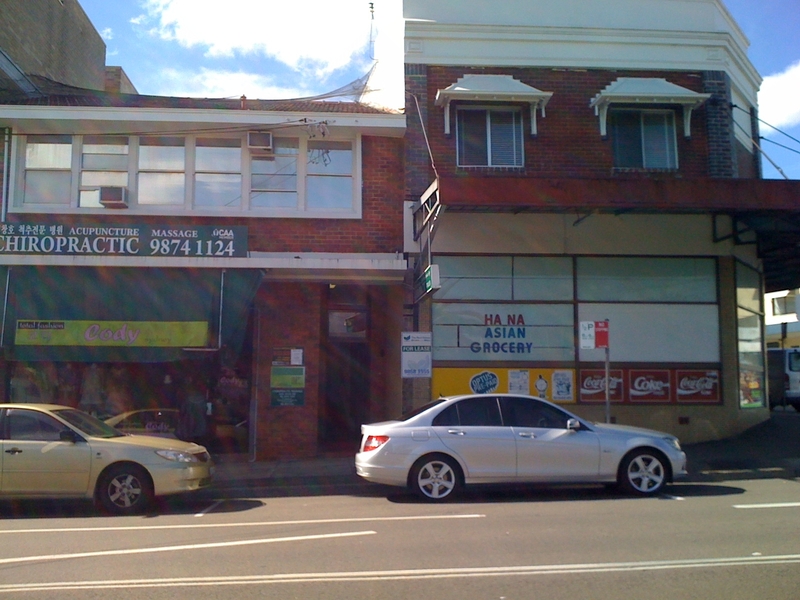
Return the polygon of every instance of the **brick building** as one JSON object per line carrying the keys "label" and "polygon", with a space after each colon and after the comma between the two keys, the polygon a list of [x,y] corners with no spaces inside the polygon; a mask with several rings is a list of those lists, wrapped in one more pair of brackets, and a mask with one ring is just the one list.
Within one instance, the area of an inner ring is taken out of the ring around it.
{"label": "brick building", "polygon": [[403,197],[402,180],[404,115],[352,102],[305,100],[274,101],[171,98],[137,95],[121,68],[104,68],[104,45],[77,2],[32,2],[1,2],[0,48],[4,49],[0,100],[2,220],[0,224],[0,283],[4,291],[0,367],[3,400],[70,403],[102,416],[146,408],[177,408],[187,387],[200,385],[208,400],[206,442],[212,451],[242,453],[255,458],[306,457],[331,449],[355,450],[361,422],[373,419],[389,403],[400,409],[399,339],[407,263],[403,255]]}
{"label": "brick building", "polygon": [[[430,388],[417,381],[411,394],[417,401],[440,394],[521,391],[561,402],[580,415],[671,431],[687,443],[729,436],[767,418],[764,354],[763,291],[795,287],[800,272],[791,248],[798,240],[796,199],[800,193],[798,182],[760,180],[756,95],[761,79],[746,57],[747,40],[720,1],[620,0],[602,3],[514,0],[499,5],[474,2],[404,0],[406,108],[406,201],[413,218],[413,243],[406,247],[415,259],[416,316],[420,329],[433,332],[433,376]],[[609,377],[605,373],[604,351],[581,343],[582,324],[609,320]],[[423,285],[438,273],[440,287]]]}

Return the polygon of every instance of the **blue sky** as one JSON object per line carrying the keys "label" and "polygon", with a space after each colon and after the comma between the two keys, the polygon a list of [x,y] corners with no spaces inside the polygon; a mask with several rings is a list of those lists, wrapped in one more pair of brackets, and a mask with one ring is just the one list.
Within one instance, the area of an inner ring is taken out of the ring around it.
{"label": "blue sky", "polygon": [[[274,98],[305,97],[328,92],[364,76],[371,64],[371,57],[388,47],[402,50],[400,23],[400,0],[293,0],[285,3],[272,0],[226,0],[222,3],[205,0],[78,0],[107,45],[106,64],[121,66],[141,94],[182,96]],[[800,35],[800,0],[723,0],[750,41],[749,58],[764,79],[759,98],[762,120],[795,138],[787,137],[762,124],[762,147],[767,156],[791,179],[800,179]],[[764,159],[764,177],[782,178],[782,173]],[[402,71],[394,67],[401,86]]]}

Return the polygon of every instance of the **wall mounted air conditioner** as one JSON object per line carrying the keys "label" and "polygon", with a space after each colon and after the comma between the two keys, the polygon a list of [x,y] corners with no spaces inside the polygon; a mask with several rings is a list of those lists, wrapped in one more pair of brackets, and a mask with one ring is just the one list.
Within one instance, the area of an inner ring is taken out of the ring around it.
{"label": "wall mounted air conditioner", "polygon": [[99,188],[99,202],[103,207],[116,209],[123,208],[128,208],[127,189],[124,187],[104,186]]}
{"label": "wall mounted air conditioner", "polygon": [[248,148],[251,152],[266,153],[271,153],[273,150],[273,142],[272,133],[270,132],[249,131],[247,135],[247,140]]}

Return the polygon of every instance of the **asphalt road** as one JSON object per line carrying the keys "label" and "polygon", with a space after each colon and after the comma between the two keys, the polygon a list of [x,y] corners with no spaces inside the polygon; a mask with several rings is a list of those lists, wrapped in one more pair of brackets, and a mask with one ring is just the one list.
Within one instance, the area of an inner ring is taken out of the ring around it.
{"label": "asphalt road", "polygon": [[128,599],[211,598],[398,599],[430,596],[438,600],[461,599],[717,599],[794,599],[800,586],[800,482],[792,478],[767,477],[721,482],[697,482],[673,485],[664,496],[650,499],[630,498],[600,486],[474,490],[457,502],[441,505],[423,503],[400,491],[379,486],[361,486],[332,495],[258,496],[234,498],[198,496],[168,501],[146,516],[122,518],[97,516],[87,503],[0,503],[0,597]]}

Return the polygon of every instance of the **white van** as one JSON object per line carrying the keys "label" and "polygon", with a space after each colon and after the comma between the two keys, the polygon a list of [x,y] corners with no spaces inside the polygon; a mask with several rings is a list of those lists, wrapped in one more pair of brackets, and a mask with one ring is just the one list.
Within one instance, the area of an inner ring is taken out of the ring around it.
{"label": "white van", "polygon": [[800,412],[800,348],[792,348],[788,349],[769,349],[767,358],[769,378],[768,383],[770,407],[791,405],[796,411]]}

